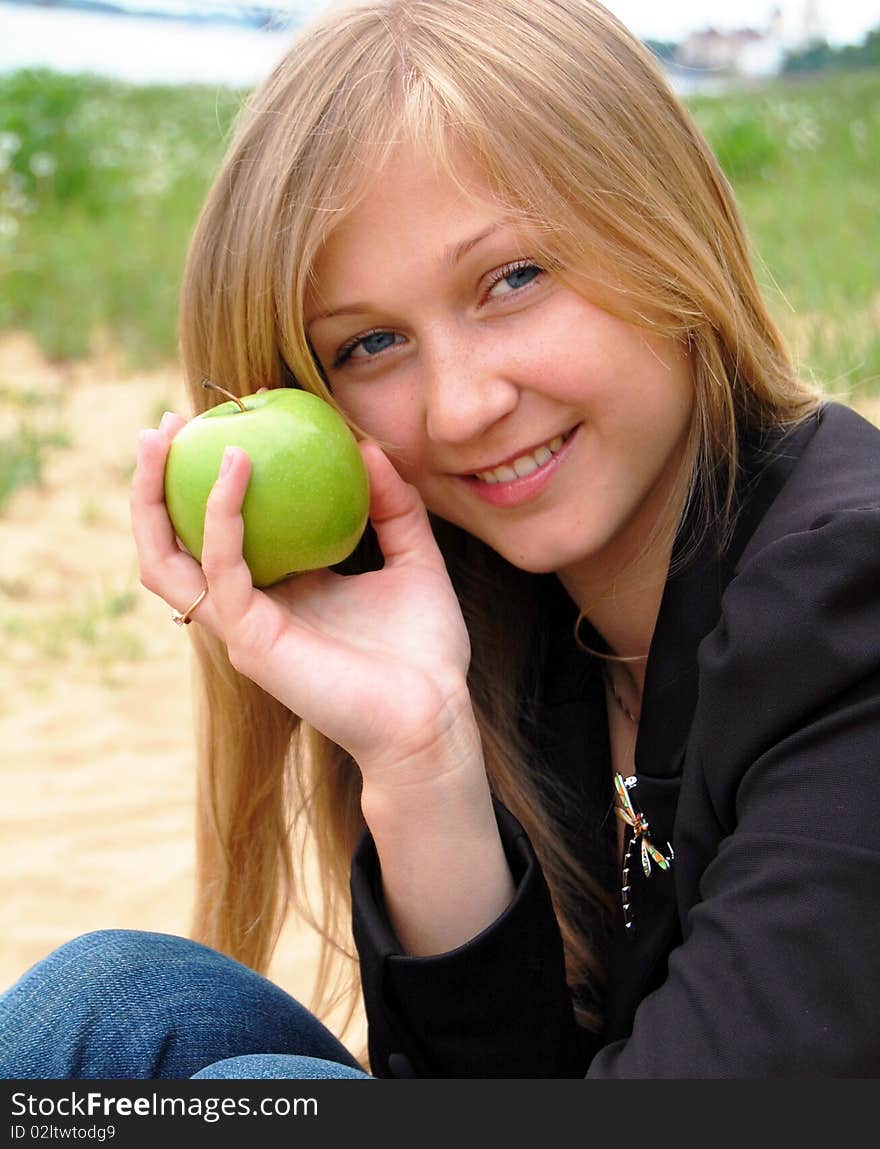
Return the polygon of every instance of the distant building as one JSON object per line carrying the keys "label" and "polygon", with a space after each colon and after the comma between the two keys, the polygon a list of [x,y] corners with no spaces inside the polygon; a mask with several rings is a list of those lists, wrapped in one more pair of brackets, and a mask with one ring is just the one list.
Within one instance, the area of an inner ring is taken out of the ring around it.
{"label": "distant building", "polygon": [[817,0],[805,0],[797,17],[786,19],[781,8],[773,9],[766,27],[722,30],[711,27],[693,31],[677,48],[673,62],[679,69],[704,71],[733,78],[762,78],[777,74],[781,69],[787,52],[802,50],[824,39],[823,30]]}

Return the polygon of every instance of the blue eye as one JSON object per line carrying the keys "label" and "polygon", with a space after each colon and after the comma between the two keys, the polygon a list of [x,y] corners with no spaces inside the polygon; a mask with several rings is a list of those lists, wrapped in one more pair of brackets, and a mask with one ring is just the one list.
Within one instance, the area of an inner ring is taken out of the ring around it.
{"label": "blue eye", "polygon": [[385,331],[377,331],[366,336],[359,340],[356,346],[360,346],[369,356],[383,350],[394,343],[395,337],[394,333]]}
{"label": "blue eye", "polygon": [[542,269],[536,265],[527,261],[509,265],[500,269],[486,294],[495,297],[512,293],[524,288],[542,273]]}
{"label": "blue eye", "polygon": [[[343,364],[350,358],[363,358],[375,355],[384,350],[395,343],[398,337],[393,331],[378,330],[366,334],[351,341],[340,349],[333,366],[337,368]],[[357,350],[362,348],[363,354],[354,355]]]}

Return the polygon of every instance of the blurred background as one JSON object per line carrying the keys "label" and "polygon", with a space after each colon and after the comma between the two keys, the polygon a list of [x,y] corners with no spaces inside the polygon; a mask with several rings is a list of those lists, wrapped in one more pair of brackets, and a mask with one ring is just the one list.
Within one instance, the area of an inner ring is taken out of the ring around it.
{"label": "blurred background", "polygon": [[[139,587],[126,503],[138,428],[155,425],[165,409],[187,412],[176,357],[176,296],[188,237],[240,103],[283,53],[301,22],[326,5],[317,0],[274,6],[208,0],[0,0],[0,796],[0,990],[56,945],[86,930],[120,926],[186,934],[192,893],[193,746],[188,643],[163,605]],[[618,0],[607,5],[651,47],[710,140],[740,200],[767,298],[802,367],[846,401],[880,423],[880,8],[875,0],[702,1]],[[271,975],[306,1002],[310,997],[315,939],[307,929],[291,926],[282,938]]]}

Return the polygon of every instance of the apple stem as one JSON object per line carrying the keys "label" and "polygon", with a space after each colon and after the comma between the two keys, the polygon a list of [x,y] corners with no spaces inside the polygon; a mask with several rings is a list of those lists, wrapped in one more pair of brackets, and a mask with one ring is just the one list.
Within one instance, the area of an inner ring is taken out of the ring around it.
{"label": "apple stem", "polygon": [[229,399],[234,401],[240,407],[241,411],[246,412],[247,408],[239,397],[208,379],[203,379],[202,384],[203,388],[216,391],[224,395]]}

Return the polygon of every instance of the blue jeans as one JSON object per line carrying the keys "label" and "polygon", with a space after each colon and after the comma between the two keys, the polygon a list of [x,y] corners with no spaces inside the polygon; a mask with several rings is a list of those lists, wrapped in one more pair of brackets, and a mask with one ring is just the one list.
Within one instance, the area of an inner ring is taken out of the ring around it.
{"label": "blue jeans", "polygon": [[0,1079],[130,1079],[191,1078],[262,1079],[369,1078],[352,1055],[307,1009],[272,983],[236,961],[185,938],[156,933],[108,930],[83,935],[60,947],[30,969],[0,997]]}

